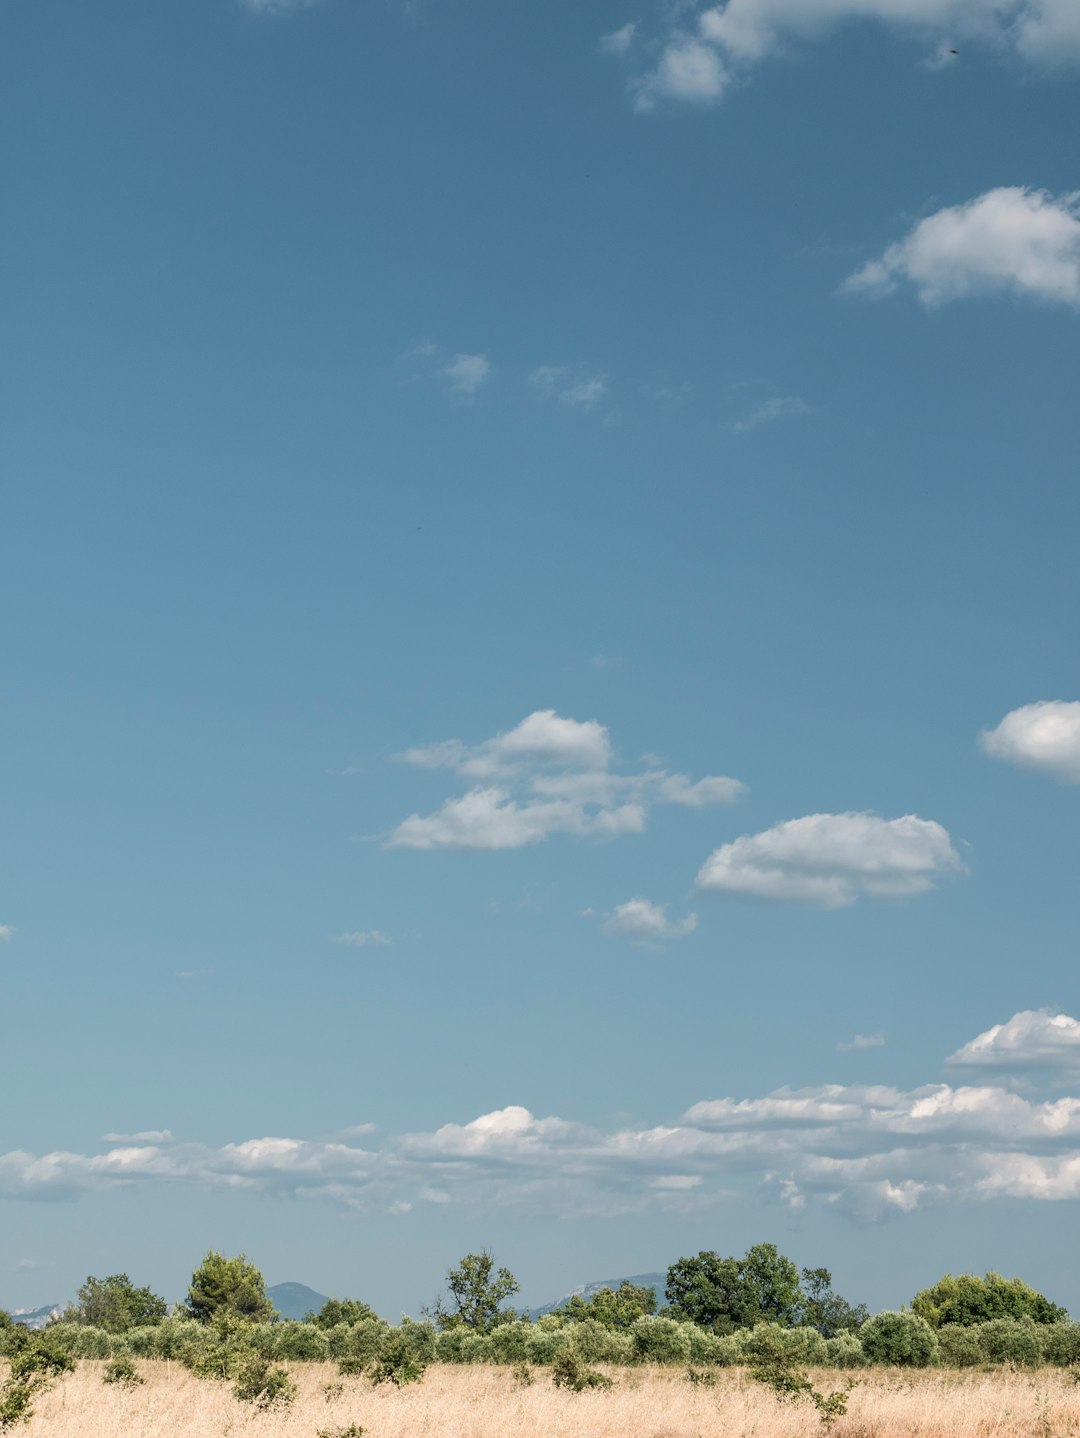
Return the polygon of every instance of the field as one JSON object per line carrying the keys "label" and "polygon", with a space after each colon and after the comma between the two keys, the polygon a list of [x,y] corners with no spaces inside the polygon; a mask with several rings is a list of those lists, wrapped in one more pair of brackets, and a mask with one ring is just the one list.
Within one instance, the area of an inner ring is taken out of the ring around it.
{"label": "field", "polygon": [[[262,1414],[233,1398],[228,1384],[196,1379],[175,1363],[143,1362],[146,1385],[126,1392],[102,1385],[103,1364],[88,1361],[35,1402],[36,1414],[22,1432],[29,1438],[264,1438],[310,1438],[358,1423],[368,1438],[642,1438],[795,1438],[824,1432],[813,1409],[782,1404],[739,1370],[721,1370],[713,1388],[690,1384],[678,1369],[611,1370],[617,1385],[609,1392],[570,1393],[554,1389],[547,1372],[537,1369],[534,1385],[521,1388],[508,1369],[435,1365],[422,1382],[399,1390],[387,1384],[374,1390],[364,1379],[340,1379],[333,1364],[291,1364],[300,1392],[290,1411]],[[1067,1372],[1046,1369],[1034,1373],[877,1370],[860,1374],[846,1414],[832,1429],[837,1438],[1055,1438],[1080,1433],[1080,1387]],[[847,1375],[814,1373],[818,1388],[842,1387]]]}

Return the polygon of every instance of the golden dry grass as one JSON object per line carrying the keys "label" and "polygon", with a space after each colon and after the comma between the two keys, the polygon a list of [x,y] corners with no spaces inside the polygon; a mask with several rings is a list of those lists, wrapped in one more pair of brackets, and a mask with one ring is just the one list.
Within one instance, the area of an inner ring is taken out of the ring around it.
{"label": "golden dry grass", "polygon": [[[31,1438],[314,1438],[318,1431],[359,1423],[369,1438],[640,1438],[799,1438],[824,1432],[812,1407],[783,1405],[737,1370],[721,1370],[714,1388],[692,1385],[679,1370],[614,1371],[618,1386],[609,1392],[569,1393],[554,1389],[546,1370],[537,1370],[534,1386],[520,1389],[507,1368],[432,1366],[423,1382],[398,1391],[388,1384],[374,1390],[364,1379],[339,1379],[334,1364],[295,1364],[290,1370],[301,1391],[289,1412],[262,1414],[232,1398],[229,1385],[194,1378],[176,1364],[143,1361],[138,1365],[148,1382],[129,1393],[101,1384],[103,1364],[86,1362],[36,1402],[34,1419],[19,1431]],[[851,1395],[848,1415],[833,1427],[836,1438],[1053,1438],[1080,1433],[1080,1387],[1063,1373],[900,1373],[880,1371],[863,1375]],[[843,1387],[844,1375],[815,1374],[818,1388]],[[343,1393],[327,1402],[325,1387],[343,1381]]]}

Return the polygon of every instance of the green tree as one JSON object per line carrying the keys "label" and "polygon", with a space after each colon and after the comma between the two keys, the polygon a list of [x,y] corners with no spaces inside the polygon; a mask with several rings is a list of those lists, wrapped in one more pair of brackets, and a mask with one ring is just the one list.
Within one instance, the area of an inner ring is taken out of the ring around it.
{"label": "green tree", "polygon": [[753,1294],[761,1320],[787,1327],[795,1323],[803,1297],[799,1281],[799,1270],[793,1262],[779,1252],[775,1244],[764,1243],[753,1246],[741,1260],[741,1278]]}
{"label": "green tree", "polygon": [[940,1356],[937,1335],[927,1322],[915,1313],[883,1311],[868,1319],[860,1331],[860,1338],[865,1354],[871,1363],[925,1368]]}
{"label": "green tree", "polygon": [[1069,1316],[1066,1309],[1054,1303],[1018,1278],[1008,1279],[990,1270],[981,1278],[974,1274],[946,1275],[934,1285],[917,1293],[912,1302],[912,1310],[935,1329],[947,1324],[967,1326],[1001,1318],[1020,1320],[1028,1318],[1039,1324],[1068,1323]]}
{"label": "green tree", "polygon": [[432,1315],[442,1330],[464,1325],[479,1333],[487,1333],[500,1324],[511,1321],[517,1316],[514,1310],[501,1308],[505,1300],[519,1291],[520,1286],[511,1272],[505,1267],[495,1269],[493,1255],[486,1249],[480,1252],[465,1255],[457,1268],[450,1268],[447,1277],[451,1308],[441,1300],[436,1304]]}
{"label": "green tree", "polygon": [[857,1332],[869,1316],[865,1305],[852,1305],[832,1289],[832,1274],[825,1268],[803,1268],[802,1273],[802,1302],[798,1320],[800,1324],[814,1328],[826,1338],[834,1337],[843,1332]]}
{"label": "green tree", "polygon": [[231,1258],[211,1250],[193,1274],[187,1300],[188,1314],[201,1322],[208,1323],[220,1316],[229,1316],[250,1322],[267,1322],[277,1315],[266,1293],[265,1280],[261,1272],[242,1254]]}
{"label": "green tree", "polygon": [[739,1328],[752,1327],[760,1315],[755,1296],[743,1280],[740,1261],[731,1257],[723,1258],[714,1251],[701,1251],[694,1257],[681,1258],[667,1270],[666,1295],[672,1316],[719,1334],[729,1334]]}
{"label": "green tree", "polygon": [[167,1317],[168,1306],[165,1300],[148,1288],[136,1288],[126,1273],[100,1278],[89,1275],[77,1294],[77,1302],[64,1312],[63,1321],[91,1326],[115,1333],[124,1332],[133,1327],[159,1324]]}
{"label": "green tree", "polygon": [[623,1281],[617,1290],[607,1286],[600,1288],[587,1299],[580,1295],[574,1295],[555,1311],[573,1321],[592,1319],[609,1329],[629,1329],[638,1318],[653,1315],[656,1310],[656,1293],[651,1287],[636,1285]]}
{"label": "green tree", "polygon": [[349,1325],[363,1321],[376,1320],[377,1316],[373,1309],[362,1301],[348,1298],[336,1299],[331,1298],[324,1303],[318,1312],[309,1315],[307,1321],[322,1329],[328,1329],[343,1323]]}

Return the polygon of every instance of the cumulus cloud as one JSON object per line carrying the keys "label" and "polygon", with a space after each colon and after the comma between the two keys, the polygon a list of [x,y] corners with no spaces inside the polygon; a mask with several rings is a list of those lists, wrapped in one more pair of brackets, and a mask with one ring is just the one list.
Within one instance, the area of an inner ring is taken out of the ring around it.
{"label": "cumulus cloud", "polygon": [[[637,109],[650,110],[662,99],[695,103],[713,103],[721,99],[732,80],[794,45],[818,42],[845,25],[873,21],[928,49],[929,68],[944,68],[960,42],[997,50],[1010,49],[1027,61],[1052,66],[1080,62],[1080,11],[1073,0],[732,0],[698,9],[692,4],[681,6],[678,24],[659,40],[660,56],[653,69],[630,82]],[[608,54],[628,54],[633,34],[624,46],[608,47]],[[691,23],[686,18],[687,8],[696,10]]]}
{"label": "cumulus cloud", "polygon": [[[680,921],[668,920],[665,907],[641,898],[633,898],[617,906],[609,913],[601,915],[604,929],[609,933],[641,943],[658,943],[692,934],[697,928],[697,915],[692,913]],[[586,916],[594,917],[593,910],[586,910]]]}
{"label": "cumulus cloud", "polygon": [[980,743],[985,753],[991,757],[1043,772],[1067,783],[1080,783],[1080,702],[1041,701],[1021,707],[1008,713],[994,729],[980,734]]}
{"label": "cumulus cloud", "polygon": [[916,895],[932,889],[941,878],[967,872],[946,831],[940,824],[911,815],[889,820],[867,813],[815,814],[781,823],[768,830],[724,844],[707,859],[696,879],[701,891],[834,908],[850,906],[861,896],[894,898]]}
{"label": "cumulus cloud", "polygon": [[575,373],[570,367],[546,365],[535,369],[530,376],[530,382],[535,391],[543,398],[556,400],[567,407],[583,411],[592,410],[607,394],[607,382],[604,376]]}
{"label": "cumulus cloud", "polygon": [[[572,1216],[617,1214],[715,1203],[739,1190],[800,1209],[816,1203],[863,1220],[904,1213],[929,1204],[973,1204],[1004,1198],[1052,1201],[1080,1197],[1080,1098],[1065,1093],[1039,1101],[998,1085],[928,1083],[911,1089],[880,1085],[823,1084],[747,1097],[726,1096],[697,1102],[666,1125],[599,1128],[512,1104],[428,1131],[388,1135],[379,1145],[268,1136],[215,1146],[189,1142],[152,1143],[148,1133],[98,1153],[15,1151],[0,1155],[0,1196],[30,1200],[59,1199],[120,1188],[186,1185],[239,1193],[275,1193],[332,1203],[348,1209],[404,1212],[415,1203],[507,1207]],[[951,1061],[997,1061],[1006,1048],[1029,1057],[1075,1043],[1075,1020],[1028,1012],[964,1045]]]}
{"label": "cumulus cloud", "polygon": [[849,277],[844,286],[849,293],[888,294],[904,281],[913,285],[920,300],[930,307],[961,298],[997,292],[1072,305],[1080,304],[1080,192],[1054,197],[1045,191],[1015,186],[997,188],[964,203],[944,208],[918,222],[907,235]]}
{"label": "cumulus cloud", "polygon": [[490,377],[492,372],[492,366],[486,354],[457,353],[439,372],[446,381],[452,393],[463,398],[473,398]]}
{"label": "cumulus cloud", "polygon": [[801,399],[795,396],[776,396],[765,401],[732,427],[738,432],[747,432],[764,425],[811,414],[811,408]]}
{"label": "cumulus cloud", "polygon": [[368,931],[354,931],[341,933],[333,937],[332,942],[336,944],[355,947],[376,946],[386,946],[392,943],[388,935],[376,929]]}
{"label": "cumulus cloud", "polygon": [[998,1024],[981,1033],[950,1056],[947,1062],[950,1066],[1016,1070],[1039,1068],[1080,1069],[1080,1022],[1066,1014],[1040,1009],[1019,1012],[1003,1024]]}
{"label": "cumulus cloud", "polygon": [[518,848],[543,841],[554,834],[607,838],[643,831],[650,808],[659,804],[692,807],[732,802],[747,790],[739,781],[725,776],[708,776],[698,781],[655,765],[635,773],[618,773],[608,729],[595,720],[580,721],[560,716],[553,710],[534,711],[511,730],[472,746],[455,739],[409,749],[401,756],[406,762],[428,769],[448,768],[464,778],[478,781],[463,795],[448,798],[433,814],[408,816],[387,838],[386,846],[422,849],[463,848],[494,850]]}

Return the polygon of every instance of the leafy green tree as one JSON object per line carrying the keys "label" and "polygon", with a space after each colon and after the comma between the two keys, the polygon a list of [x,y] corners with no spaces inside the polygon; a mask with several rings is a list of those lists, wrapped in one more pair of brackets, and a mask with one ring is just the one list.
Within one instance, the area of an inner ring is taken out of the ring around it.
{"label": "leafy green tree", "polygon": [[331,1298],[326,1301],[317,1313],[309,1315],[307,1321],[322,1329],[328,1329],[341,1324],[351,1325],[363,1321],[376,1320],[377,1316],[372,1308],[362,1301],[348,1298],[338,1300]]}
{"label": "leafy green tree", "polygon": [[787,1327],[796,1322],[803,1300],[797,1267],[770,1243],[754,1245],[742,1259],[723,1258],[714,1251],[702,1251],[695,1257],[681,1258],[668,1269],[666,1293],[672,1316],[690,1321],[717,1334],[725,1334],[763,1322],[775,1322]]}
{"label": "leafy green tree", "polygon": [[261,1272],[242,1254],[231,1258],[211,1250],[193,1274],[187,1300],[187,1309],[191,1317],[205,1323],[226,1315],[249,1322],[268,1322],[276,1315],[271,1302],[267,1296],[265,1280]]}
{"label": "leafy green tree", "polygon": [[912,1302],[912,1310],[935,1329],[947,1324],[967,1326],[1001,1318],[1020,1320],[1028,1318],[1041,1325],[1069,1322],[1068,1310],[1051,1301],[1018,1278],[1008,1279],[991,1270],[981,1278],[974,1274],[946,1275],[934,1285],[917,1293]]}
{"label": "leafy green tree", "polygon": [[555,1311],[572,1321],[595,1320],[608,1329],[629,1329],[638,1318],[653,1315],[656,1310],[656,1293],[651,1287],[636,1285],[623,1281],[616,1290],[606,1286],[599,1289],[587,1299],[580,1295],[574,1295]]}
{"label": "leafy green tree", "polygon": [[65,1311],[62,1321],[95,1327],[113,1333],[122,1333],[135,1326],[151,1326],[161,1323],[167,1316],[168,1306],[165,1300],[148,1288],[136,1288],[126,1273],[100,1278],[89,1275],[77,1294],[77,1302]]}
{"label": "leafy green tree", "polygon": [[506,1267],[495,1269],[493,1255],[486,1249],[480,1252],[465,1255],[457,1268],[450,1268],[447,1277],[451,1307],[440,1301],[436,1304],[432,1315],[442,1330],[463,1325],[479,1333],[487,1333],[500,1324],[515,1320],[515,1310],[501,1308],[505,1300],[520,1290],[520,1284]]}
{"label": "leafy green tree", "polygon": [[843,1332],[857,1332],[869,1315],[865,1305],[852,1305],[832,1289],[832,1274],[825,1268],[803,1268],[802,1273],[802,1301],[798,1319],[799,1324],[814,1328],[826,1338],[834,1337]]}
{"label": "leafy green tree", "polygon": [[925,1368],[939,1357],[939,1347],[936,1333],[924,1319],[912,1312],[883,1311],[868,1319],[860,1331],[860,1338],[865,1354],[871,1363]]}

